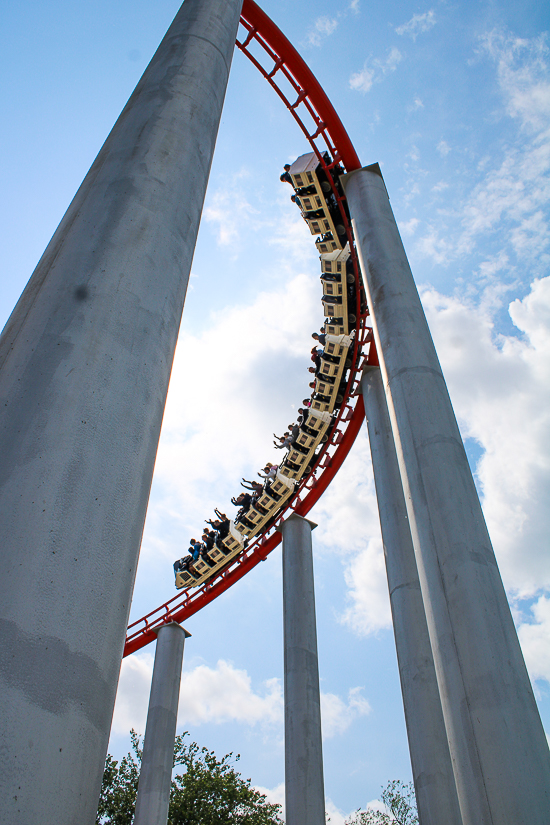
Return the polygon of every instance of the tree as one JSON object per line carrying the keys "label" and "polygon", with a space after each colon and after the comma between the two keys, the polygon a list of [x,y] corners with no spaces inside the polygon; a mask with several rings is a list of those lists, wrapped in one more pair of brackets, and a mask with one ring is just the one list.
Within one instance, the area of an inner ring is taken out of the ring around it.
{"label": "tree", "polygon": [[[176,737],[174,751],[174,765],[184,768],[183,773],[177,773],[174,777],[171,786],[168,825],[282,825],[279,805],[268,803],[265,796],[252,788],[250,779],[244,780],[233,766],[241,757],[230,753],[218,760],[214,752],[186,740],[188,733]],[[134,812],[142,753],[139,737],[133,729],[131,733],[132,751],[118,763],[109,753],[107,757],[96,821],[96,825],[131,825]]]}
{"label": "tree", "polygon": [[381,798],[389,813],[370,810],[366,811],[357,811],[346,821],[345,825],[418,825],[418,817],[413,783],[404,783],[399,780],[391,780],[383,790]]}

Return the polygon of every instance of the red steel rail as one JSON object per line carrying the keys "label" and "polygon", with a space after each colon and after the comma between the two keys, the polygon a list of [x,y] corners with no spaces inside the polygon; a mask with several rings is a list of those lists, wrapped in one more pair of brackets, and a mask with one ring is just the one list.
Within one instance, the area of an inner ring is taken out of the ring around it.
{"label": "red steel rail", "polygon": [[[364,416],[363,398],[356,394],[361,374],[363,346],[369,344],[367,362],[377,364],[376,352],[360,309],[359,269],[352,231],[346,214],[343,197],[333,183],[333,192],[337,200],[350,245],[356,278],[356,314],[357,320],[353,360],[344,400],[340,408],[330,439],[324,446],[311,473],[300,481],[295,493],[279,513],[276,522],[254,539],[240,555],[231,561],[225,569],[199,588],[178,593],[145,616],[130,624],[124,650],[124,657],[145,646],[156,638],[155,630],[167,622],[182,622],[211,602],[239,580],[269,554],[282,540],[277,528],[291,511],[304,517],[324,493],[348,454],[360,429]],[[349,137],[333,106],[312,72],[287,38],[253,0],[244,0],[241,18],[241,28],[236,44],[267,80],[291,113],[326,171],[339,164],[348,172],[361,166]],[[327,165],[323,154],[327,149],[332,159]]]}

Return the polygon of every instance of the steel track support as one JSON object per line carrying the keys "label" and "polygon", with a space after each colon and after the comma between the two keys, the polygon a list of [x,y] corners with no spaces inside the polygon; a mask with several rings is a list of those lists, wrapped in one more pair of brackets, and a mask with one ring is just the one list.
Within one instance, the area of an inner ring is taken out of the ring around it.
{"label": "steel track support", "polygon": [[0,567],[0,711],[4,739],[0,754],[0,824],[93,825],[95,817],[136,567],[169,378],[204,197],[232,58],[242,0],[186,0],[98,155],[38,265],[0,337]]}
{"label": "steel track support", "polygon": [[448,393],[378,164],[345,175],[344,182],[366,287],[405,498],[458,795],[464,825],[516,825],[520,822],[547,825],[550,806],[550,755],[500,575]]}
{"label": "steel track support", "polygon": [[436,677],[408,518],[380,368],[370,366],[365,368],[361,384],[373,466],[399,670],[412,768],[420,825],[463,825],[460,812]]}
{"label": "steel track support", "polygon": [[133,825],[166,825],[168,818],[171,780],[183,657],[185,639],[191,636],[180,624],[173,622],[163,626],[158,630],[153,673],[138,789]]}
{"label": "steel track support", "polygon": [[279,528],[283,538],[283,551],[284,677],[285,730],[285,791],[286,825],[325,825],[325,808],[317,644],[311,531],[317,525],[293,513]]}

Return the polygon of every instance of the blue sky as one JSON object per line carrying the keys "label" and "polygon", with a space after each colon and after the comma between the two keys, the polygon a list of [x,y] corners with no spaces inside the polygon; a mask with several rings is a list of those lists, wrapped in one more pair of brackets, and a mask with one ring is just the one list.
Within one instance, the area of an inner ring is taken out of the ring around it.
{"label": "blue sky", "polygon": [[[538,2],[387,3],[265,0],[263,6],[307,60],[337,109],[364,164],[379,161],[427,313],[472,465],[546,728],[550,733],[550,507],[550,283],[548,233],[550,91],[547,5]],[[250,478],[271,455],[271,433],[284,430],[307,391],[310,333],[320,325],[319,268],[313,241],[278,176],[284,163],[309,150],[295,124],[254,67],[237,51],[233,65],[172,378],[132,610],[136,618],[174,593],[171,564],[216,505],[226,509],[242,475]],[[3,8],[0,84],[3,98],[0,317],[3,324],[84,175],[177,10],[177,2],[22,3]],[[319,525],[314,535],[327,798],[333,824],[375,798],[388,778],[408,779],[410,774],[367,438],[363,431],[338,479],[311,516]],[[283,780],[281,575],[279,549],[244,580],[185,625],[193,635],[186,648],[179,724],[201,743],[220,752],[239,751],[243,773],[279,799]],[[152,650],[124,662],[110,750],[120,757],[128,748],[128,727],[144,728]]]}

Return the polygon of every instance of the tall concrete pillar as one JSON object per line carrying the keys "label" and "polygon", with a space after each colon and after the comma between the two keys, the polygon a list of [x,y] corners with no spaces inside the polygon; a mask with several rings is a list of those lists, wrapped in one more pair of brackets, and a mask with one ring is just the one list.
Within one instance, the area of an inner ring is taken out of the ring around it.
{"label": "tall concrete pillar", "polygon": [[97,157],[39,263],[0,337],[0,716],[3,728],[0,752],[0,824],[83,825],[94,823],[137,560],[175,345],[236,36],[242,0],[186,0]]}
{"label": "tall concrete pillar", "polygon": [[411,761],[420,825],[462,825],[442,710],[409,524],[381,374],[379,367],[366,367],[361,384],[367,422],[381,527],[397,654]]}
{"label": "tall concrete pillar", "polygon": [[137,797],[135,815],[132,825],[166,825],[168,817],[171,781],[184,646],[184,640],[191,635],[178,624],[174,622],[162,626],[157,634],[155,657]]}
{"label": "tall concrete pillar", "polygon": [[521,822],[537,825],[547,824],[550,807],[550,755],[481,508],[445,383],[378,164],[347,175],[344,183],[360,254],[404,492],[462,817],[465,825],[516,825]]}
{"label": "tall concrete pillar", "polygon": [[283,541],[284,676],[285,730],[285,825],[325,825],[325,808],[317,644],[311,533],[316,524],[296,515],[291,515],[280,528]]}

